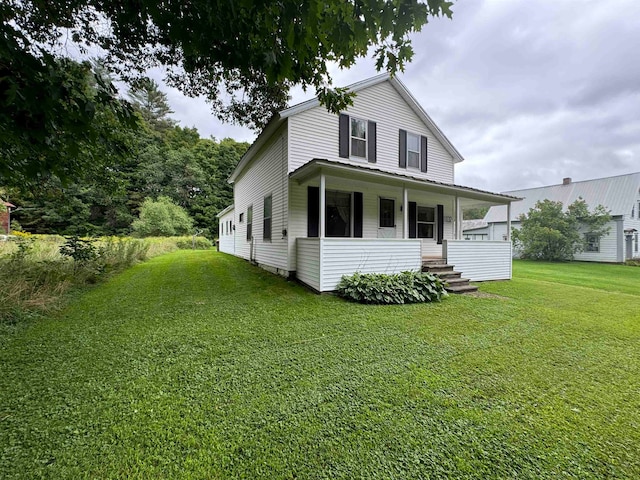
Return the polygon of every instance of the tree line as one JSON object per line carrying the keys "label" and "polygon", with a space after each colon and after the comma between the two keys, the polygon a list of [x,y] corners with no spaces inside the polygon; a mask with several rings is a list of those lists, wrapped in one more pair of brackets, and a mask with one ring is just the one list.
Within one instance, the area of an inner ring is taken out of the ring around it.
{"label": "tree line", "polygon": [[[165,95],[154,80],[142,79],[129,88],[127,105],[132,105],[133,122],[126,118],[120,119],[107,108],[98,106],[99,111],[95,112],[103,141],[86,145],[79,144],[77,151],[67,152],[85,166],[82,175],[67,176],[55,172],[38,176],[38,182],[21,182],[19,177],[0,186],[3,194],[19,207],[12,215],[19,228],[30,233],[74,235],[122,235],[130,233],[145,200],[167,199],[184,209],[193,222],[194,227],[210,238],[217,235],[217,213],[233,202],[232,186],[227,183],[227,179],[248,147],[247,143],[228,139],[201,138],[196,128],[181,127],[171,117],[172,111]],[[112,79],[99,62],[94,62],[91,69],[84,72],[84,88],[98,90],[98,79],[104,84],[109,85]]]}

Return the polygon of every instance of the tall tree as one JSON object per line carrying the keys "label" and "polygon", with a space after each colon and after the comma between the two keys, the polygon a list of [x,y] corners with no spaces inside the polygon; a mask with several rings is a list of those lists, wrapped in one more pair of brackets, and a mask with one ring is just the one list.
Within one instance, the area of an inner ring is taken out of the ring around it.
{"label": "tall tree", "polygon": [[169,116],[173,111],[170,107],[166,93],[161,91],[158,84],[155,80],[147,78],[142,78],[135,82],[129,91],[129,97],[136,108],[140,113],[145,121],[153,128],[157,130],[164,130],[171,127],[176,123]]}

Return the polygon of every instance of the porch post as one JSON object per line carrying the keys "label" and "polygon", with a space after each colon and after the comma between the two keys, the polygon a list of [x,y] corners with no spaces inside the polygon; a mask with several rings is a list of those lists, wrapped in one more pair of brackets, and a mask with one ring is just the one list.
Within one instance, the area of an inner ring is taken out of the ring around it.
{"label": "porch post", "polygon": [[402,205],[403,211],[403,239],[409,239],[409,227],[408,204],[408,191],[406,187],[407,186],[403,186],[403,207]]}
{"label": "porch post", "polygon": [[507,241],[511,241],[511,203],[510,201],[507,205]]}
{"label": "porch post", "polygon": [[325,196],[325,189],[326,183],[325,174],[321,172],[320,177],[320,199],[319,204],[320,213],[319,211],[320,227],[320,239],[325,238],[325,210],[326,212],[325,203],[326,203]]}
{"label": "porch post", "polygon": [[456,194],[455,199],[455,237],[454,235],[455,240],[459,240],[461,237],[462,231],[461,208],[459,198]]}

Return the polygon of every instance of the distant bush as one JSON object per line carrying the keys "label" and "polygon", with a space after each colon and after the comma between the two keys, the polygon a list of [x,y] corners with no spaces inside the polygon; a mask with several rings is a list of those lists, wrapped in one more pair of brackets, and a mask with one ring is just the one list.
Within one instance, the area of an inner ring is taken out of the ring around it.
{"label": "distant bush", "polygon": [[439,301],[447,294],[444,287],[444,282],[438,277],[430,273],[414,272],[405,272],[398,274],[368,274],[356,273],[352,275],[342,277],[337,287],[338,295],[353,301],[369,304],[400,304]]}
{"label": "distant bush", "polygon": [[179,249],[191,249],[204,250],[212,248],[213,246],[212,242],[208,239],[203,237],[195,237],[195,239],[182,239],[177,241],[176,244]]}
{"label": "distant bush", "polygon": [[193,229],[193,221],[185,209],[175,204],[167,197],[160,196],[156,201],[148,198],[144,201],[140,209],[140,216],[132,224],[132,228],[135,234],[142,237],[157,236],[164,236],[168,237],[172,236],[189,234]]}

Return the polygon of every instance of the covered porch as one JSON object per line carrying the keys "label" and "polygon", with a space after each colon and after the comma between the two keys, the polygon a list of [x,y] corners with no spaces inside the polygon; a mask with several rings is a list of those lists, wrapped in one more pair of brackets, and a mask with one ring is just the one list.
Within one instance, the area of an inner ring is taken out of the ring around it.
{"label": "covered porch", "polygon": [[334,290],[341,277],[357,272],[370,273],[397,273],[409,270],[420,270],[425,262],[451,264],[473,281],[505,279],[511,278],[511,238],[497,242],[462,240],[462,212],[464,208],[485,205],[509,205],[516,198],[455,185],[423,180],[404,173],[390,173],[366,166],[360,166],[325,160],[313,160],[290,174],[290,239],[296,275],[299,280],[319,292]]}

